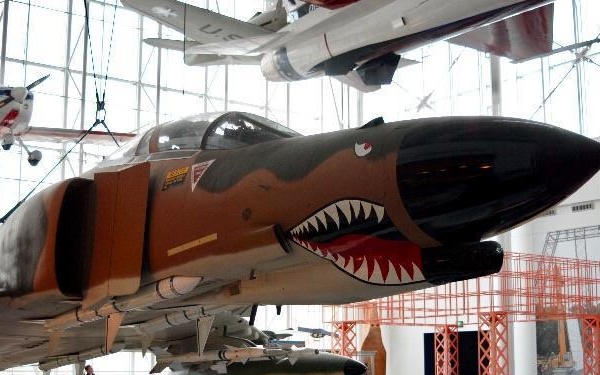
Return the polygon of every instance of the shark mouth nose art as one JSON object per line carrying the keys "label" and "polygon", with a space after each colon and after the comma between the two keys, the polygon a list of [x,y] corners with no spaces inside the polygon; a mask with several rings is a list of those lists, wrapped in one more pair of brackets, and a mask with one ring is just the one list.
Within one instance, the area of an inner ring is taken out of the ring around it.
{"label": "shark mouth nose art", "polygon": [[288,237],[297,244],[316,255],[330,261],[339,269],[355,278],[367,283],[383,285],[394,285],[415,283],[426,280],[422,272],[421,249],[406,239],[392,223],[383,206],[359,199],[348,199],[335,202],[319,210],[288,231]]}

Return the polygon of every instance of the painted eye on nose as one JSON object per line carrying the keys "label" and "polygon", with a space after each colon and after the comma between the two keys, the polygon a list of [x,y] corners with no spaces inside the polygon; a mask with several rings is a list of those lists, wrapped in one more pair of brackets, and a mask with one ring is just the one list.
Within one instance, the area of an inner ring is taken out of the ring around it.
{"label": "painted eye on nose", "polygon": [[371,152],[373,146],[369,143],[356,143],[355,146],[355,152],[358,157],[363,157],[367,155]]}

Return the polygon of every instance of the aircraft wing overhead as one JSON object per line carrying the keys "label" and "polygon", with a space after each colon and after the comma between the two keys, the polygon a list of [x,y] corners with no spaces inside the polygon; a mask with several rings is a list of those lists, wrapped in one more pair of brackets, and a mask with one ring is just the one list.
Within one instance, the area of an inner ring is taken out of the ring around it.
{"label": "aircraft wing overhead", "polygon": [[124,6],[133,10],[183,34],[188,38],[200,43],[221,43],[236,39],[242,39],[268,34],[272,32],[261,27],[216,13],[208,10],[196,7],[172,0],[120,0]]}
{"label": "aircraft wing overhead", "polygon": [[[220,64],[251,65],[259,65],[262,57],[259,55],[230,54],[218,53],[185,53],[184,60],[187,65],[198,66],[206,66]],[[179,40],[175,40],[155,38],[148,38],[144,40],[144,42],[154,47],[175,50],[182,52],[190,46],[205,46],[194,42],[186,42]]]}
{"label": "aircraft wing overhead", "polygon": [[398,56],[398,62],[386,65],[384,61],[382,65],[377,64],[368,68],[370,62],[367,62],[346,74],[347,75],[336,75],[332,77],[364,93],[373,92],[381,88],[381,84],[387,84],[391,83],[396,70],[408,66],[419,63],[416,61]]}
{"label": "aircraft wing overhead", "polygon": [[[40,142],[53,142],[57,143],[74,142],[81,138],[85,134],[86,130],[69,129],[45,127],[31,127],[25,132],[20,134],[21,137],[29,141]],[[82,144],[115,145],[114,141],[108,132],[102,131],[97,131],[93,130],[86,135],[81,142]],[[111,132],[119,144],[121,144],[135,137],[135,133]]]}
{"label": "aircraft wing overhead", "polygon": [[159,48],[163,48],[183,52],[188,47],[198,45],[198,43],[192,41],[174,40],[170,39],[154,38],[147,38],[143,41],[151,46]]}
{"label": "aircraft wing overhead", "polygon": [[364,93],[374,92],[380,89],[382,85],[369,85],[365,84],[359,75],[356,71],[352,71],[346,75],[342,75],[332,76],[332,77],[339,81],[352,87]]}
{"label": "aircraft wing overhead", "polygon": [[[48,370],[68,364],[77,363],[77,356],[82,361],[103,355],[101,351],[105,326],[102,320],[74,329],[78,332],[49,332],[45,326],[52,319],[29,320],[27,309],[19,312],[4,309],[0,324],[4,337],[0,338],[0,371],[19,365],[38,362],[40,369]],[[148,350],[151,342],[157,343],[166,342],[178,342],[181,337],[194,338],[197,334],[196,324],[192,321],[199,317],[201,309],[179,307],[162,309],[141,309],[127,314],[123,325],[119,328],[115,343],[112,346],[112,353],[125,349],[130,350]],[[243,319],[241,315],[247,315],[250,306],[222,306],[223,312],[215,314],[205,338],[206,342],[205,351],[220,350],[230,347],[243,347],[248,339],[259,344],[269,337],[254,327],[249,327],[247,320]],[[156,325],[143,324],[152,318],[156,321],[188,313],[189,318],[174,325],[164,324],[160,331],[156,331]],[[49,317],[52,309],[68,309],[70,305],[50,300],[44,300],[47,306]],[[227,327],[228,336],[222,336],[223,327]],[[4,302],[0,296],[0,305]]]}
{"label": "aircraft wing overhead", "polygon": [[248,38],[231,40],[226,42],[221,42],[205,44],[197,44],[185,49],[185,54],[205,54],[228,55],[242,55],[255,54],[264,44],[271,43],[282,37],[286,33],[269,33],[271,34],[262,35]]}
{"label": "aircraft wing overhead", "polygon": [[590,48],[591,45],[598,43],[600,43],[600,38],[597,38],[575,43],[555,49],[539,54],[528,57],[523,59],[517,60],[512,61],[513,64],[519,64],[533,59],[547,57],[556,54],[569,51],[573,53],[576,50],[582,48]]}
{"label": "aircraft wing overhead", "polygon": [[458,36],[447,40],[450,42],[508,58],[512,60],[523,60],[552,51],[553,31],[553,22],[554,4],[550,4],[534,9]]}

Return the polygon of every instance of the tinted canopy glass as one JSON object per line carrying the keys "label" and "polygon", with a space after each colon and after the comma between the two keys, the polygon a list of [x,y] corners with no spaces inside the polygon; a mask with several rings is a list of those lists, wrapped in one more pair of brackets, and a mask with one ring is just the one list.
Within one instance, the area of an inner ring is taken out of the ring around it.
{"label": "tinted canopy glass", "polygon": [[215,120],[207,133],[203,149],[232,149],[261,143],[278,139],[294,137],[299,134],[279,124],[261,117],[249,114],[236,112],[226,114]]}

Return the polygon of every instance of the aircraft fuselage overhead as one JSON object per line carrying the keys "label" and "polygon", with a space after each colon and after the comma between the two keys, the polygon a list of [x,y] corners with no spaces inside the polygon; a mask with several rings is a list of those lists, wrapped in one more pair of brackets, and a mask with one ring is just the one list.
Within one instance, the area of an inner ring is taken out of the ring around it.
{"label": "aircraft fuselage overhead", "polygon": [[[506,1],[489,1],[485,0],[467,1],[460,0],[440,1],[391,1],[359,16],[352,17],[351,7],[345,8],[337,14],[325,10],[315,11],[288,26],[290,35],[296,33],[302,36],[266,53],[261,62],[262,74],[270,81],[292,81],[327,75],[332,76],[345,75],[354,70],[361,72],[361,67],[368,62],[389,54],[400,55],[411,50],[442,40],[448,39],[513,15],[531,10],[548,3],[548,0]],[[552,29],[551,20],[543,19],[540,24],[532,21],[531,34],[541,32],[547,33]],[[327,31],[317,35],[313,30],[314,26],[321,27],[321,22],[330,26]],[[510,38],[504,48],[509,52],[512,48]],[[355,4],[356,9],[363,4]],[[345,12],[350,13],[345,20]],[[287,32],[285,27],[281,32]]]}
{"label": "aircraft fuselage overhead", "polygon": [[[388,0],[283,2],[292,22],[280,28],[265,29],[251,21],[245,22],[172,0],[122,0],[123,5],[134,10],[182,33],[190,42],[151,39],[147,42],[157,47],[176,48],[184,52],[186,63],[190,65],[210,65],[223,63],[244,64],[260,64],[264,78],[273,81],[294,81],[323,76],[333,76],[363,91],[375,90],[381,85],[390,83],[397,68],[416,62],[401,58],[401,54],[437,41],[446,40],[513,59],[529,58],[552,49],[553,7],[550,0]],[[158,8],[169,10],[169,18],[157,12]]]}

